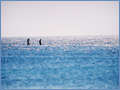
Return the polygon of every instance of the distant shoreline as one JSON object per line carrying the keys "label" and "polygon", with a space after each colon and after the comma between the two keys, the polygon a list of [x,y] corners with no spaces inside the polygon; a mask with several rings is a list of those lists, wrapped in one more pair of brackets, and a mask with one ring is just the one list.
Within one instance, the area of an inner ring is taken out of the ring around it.
{"label": "distant shoreline", "polygon": [[21,36],[16,36],[10,37],[12,36],[8,37],[1,37],[1,39],[8,38],[29,38],[27,37],[32,38],[40,38],[44,37],[42,38],[51,37],[79,37],[83,38],[88,37],[99,37],[100,38],[105,37],[109,37],[107,38],[111,37],[115,38],[119,38],[119,35],[71,35],[61,36],[63,35],[59,36],[55,35],[57,36],[23,36],[25,37]]}

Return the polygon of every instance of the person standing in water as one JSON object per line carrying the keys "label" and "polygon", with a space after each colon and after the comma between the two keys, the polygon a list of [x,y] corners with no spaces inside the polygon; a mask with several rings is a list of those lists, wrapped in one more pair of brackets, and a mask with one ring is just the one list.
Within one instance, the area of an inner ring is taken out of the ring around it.
{"label": "person standing in water", "polygon": [[41,45],[42,45],[41,40],[40,38],[39,43]]}
{"label": "person standing in water", "polygon": [[27,41],[27,45],[30,45],[30,39],[28,37]]}

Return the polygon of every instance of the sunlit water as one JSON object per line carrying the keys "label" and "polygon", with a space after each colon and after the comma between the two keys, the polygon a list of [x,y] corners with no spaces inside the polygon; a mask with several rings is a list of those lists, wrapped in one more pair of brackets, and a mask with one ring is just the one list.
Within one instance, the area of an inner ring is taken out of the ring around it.
{"label": "sunlit water", "polygon": [[42,45],[40,46],[38,42],[40,38],[30,38],[31,40],[31,45],[27,46],[26,43],[26,39],[28,38],[3,38],[2,41],[2,59],[1,57],[2,65],[2,78],[1,76],[2,82],[2,88],[9,89],[63,89],[105,89],[110,88],[108,89],[118,88],[119,68],[119,61],[118,56],[119,58],[118,39],[114,38],[109,36],[110,37],[55,37],[41,37],[42,41]]}

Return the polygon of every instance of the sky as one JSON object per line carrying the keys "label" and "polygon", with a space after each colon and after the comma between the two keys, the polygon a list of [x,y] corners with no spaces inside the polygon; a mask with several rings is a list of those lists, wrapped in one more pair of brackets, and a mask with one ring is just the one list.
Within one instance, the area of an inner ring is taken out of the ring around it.
{"label": "sky", "polygon": [[46,36],[76,36],[93,35],[115,35],[117,36],[119,32],[118,13],[119,15],[118,6],[118,2],[116,1],[69,1],[22,1],[9,1],[5,2],[2,2],[2,16],[1,14],[2,20],[2,27],[1,36],[4,37],[27,37]]}

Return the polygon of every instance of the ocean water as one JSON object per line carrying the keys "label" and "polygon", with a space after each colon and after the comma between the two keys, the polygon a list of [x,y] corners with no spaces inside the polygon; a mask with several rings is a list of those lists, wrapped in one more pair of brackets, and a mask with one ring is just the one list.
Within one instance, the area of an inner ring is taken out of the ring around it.
{"label": "ocean water", "polygon": [[[73,36],[69,37],[65,36],[67,37],[43,37],[37,38],[32,37],[30,41],[31,44],[27,47],[26,42],[27,38],[2,38],[1,50],[2,54],[1,61],[2,67],[1,72],[2,88],[7,89],[113,89],[118,88],[119,80],[119,46],[118,42],[119,40],[113,36],[101,36],[87,37],[83,37]],[[42,39],[42,45],[40,46],[38,42],[40,38]]]}

